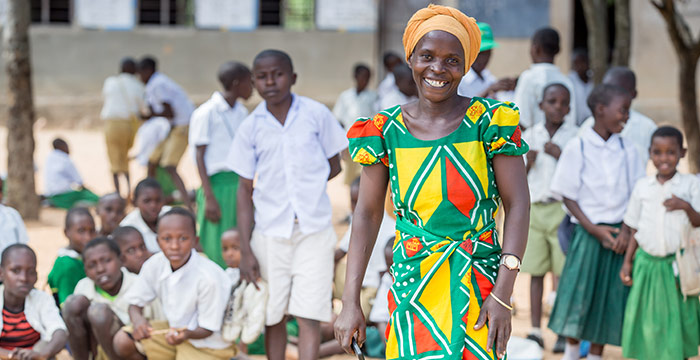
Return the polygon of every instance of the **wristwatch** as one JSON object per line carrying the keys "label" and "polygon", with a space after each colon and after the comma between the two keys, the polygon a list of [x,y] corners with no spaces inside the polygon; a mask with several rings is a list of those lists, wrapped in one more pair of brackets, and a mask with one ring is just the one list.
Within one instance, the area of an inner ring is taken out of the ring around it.
{"label": "wristwatch", "polygon": [[517,256],[510,254],[502,254],[499,266],[504,265],[507,269],[512,270],[516,270],[520,271],[521,261]]}

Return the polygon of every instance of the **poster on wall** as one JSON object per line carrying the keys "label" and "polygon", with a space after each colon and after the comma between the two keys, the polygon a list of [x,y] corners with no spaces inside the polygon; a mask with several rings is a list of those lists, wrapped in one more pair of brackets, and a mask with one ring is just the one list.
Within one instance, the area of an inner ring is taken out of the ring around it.
{"label": "poster on wall", "polygon": [[377,28],[378,8],[378,0],[316,0],[316,24],[318,29],[323,30],[356,31],[373,31]]}
{"label": "poster on wall", "polygon": [[251,31],[256,29],[258,21],[258,0],[195,0],[195,24],[197,28],[206,29],[220,29],[232,31]]}
{"label": "poster on wall", "polygon": [[131,30],[135,25],[136,0],[75,0],[75,20],[80,27],[91,29],[118,30]]}

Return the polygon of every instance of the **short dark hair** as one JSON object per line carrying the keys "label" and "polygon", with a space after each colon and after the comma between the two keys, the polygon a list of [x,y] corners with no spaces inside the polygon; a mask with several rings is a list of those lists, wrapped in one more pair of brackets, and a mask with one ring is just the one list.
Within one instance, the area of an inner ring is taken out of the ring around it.
{"label": "short dark hair", "polygon": [[557,87],[561,88],[566,91],[569,94],[570,98],[572,94],[571,94],[569,90],[564,84],[560,83],[548,83],[550,84],[546,85],[542,92],[542,99],[544,99],[544,96],[549,89],[553,87]]}
{"label": "short dark hair", "polygon": [[120,62],[120,68],[122,72],[130,72],[135,70],[136,68],[136,61],[131,57],[124,57]]}
{"label": "short dark hair", "polygon": [[636,89],[636,76],[634,72],[627,67],[621,66],[615,66],[607,70],[603,78],[603,83],[619,86],[626,89],[630,92],[634,92]]}
{"label": "short dark hair", "polygon": [[546,27],[540,29],[535,32],[532,39],[532,43],[540,46],[547,55],[553,56],[559,53],[560,49],[560,38],[558,32],[554,29],[550,27]]}
{"label": "short dark hair", "polygon": [[670,137],[676,139],[678,144],[681,149],[683,148],[683,135],[681,131],[676,128],[672,126],[661,126],[655,130],[651,137],[652,140],[657,137]]}
{"label": "short dark hair", "polygon": [[354,76],[358,76],[358,74],[362,71],[366,71],[371,74],[371,72],[370,67],[365,64],[361,63],[354,65],[353,74]]}
{"label": "short dark hair", "polygon": [[225,90],[229,90],[231,85],[234,80],[241,80],[246,76],[250,76],[251,72],[248,67],[243,64],[239,62],[232,61],[228,61],[221,65],[217,73],[217,77],[220,82]]}
{"label": "short dark hair", "polygon": [[37,259],[36,254],[32,248],[25,244],[15,243],[5,248],[0,256],[0,266],[4,266],[9,258],[12,252],[22,249],[29,251],[36,263]]}
{"label": "short dark hair", "polygon": [[160,183],[156,179],[151,177],[147,177],[139,182],[134,190],[133,197],[135,202],[138,198],[142,191],[146,189],[159,189],[162,193],[162,187]]}
{"label": "short dark hair", "polygon": [[625,89],[621,87],[613,85],[607,84],[598,84],[592,91],[587,100],[587,104],[592,113],[595,114],[595,110],[596,106],[601,105],[609,105],[611,101],[614,97],[621,96],[631,96],[631,94]]}
{"label": "short dark hair", "polygon": [[100,236],[102,237],[97,237],[89,241],[84,247],[82,252],[83,256],[86,254],[87,250],[100,245],[104,245],[118,257],[121,255],[120,249],[116,242],[106,237]]}
{"label": "short dark hair", "polygon": [[139,230],[132,226],[119,226],[112,232],[111,237],[118,245],[122,242],[123,237],[127,235],[133,233],[135,233],[144,238]]}
{"label": "short dark hair", "polygon": [[400,64],[396,66],[395,66],[392,72],[395,78],[395,79],[408,78],[413,76],[412,71],[407,64]]}
{"label": "short dark hair", "polygon": [[289,66],[289,69],[293,74],[294,70],[293,63],[291,57],[285,52],[280,50],[274,49],[268,49],[262,51],[255,56],[253,63],[254,64],[263,58],[272,57],[277,59]]}
{"label": "short dark hair", "polygon": [[54,149],[58,149],[59,147],[63,146],[67,147],[68,145],[66,141],[61,138],[55,138],[52,143],[52,145]]}
{"label": "short dark hair", "polygon": [[65,218],[65,229],[68,229],[72,223],[73,222],[73,218],[77,216],[86,216],[90,218],[90,219],[94,221],[94,219],[92,216],[91,212],[87,208],[83,207],[73,207],[67,211]]}
{"label": "short dark hair", "polygon": [[174,207],[168,211],[164,214],[159,217],[158,226],[160,226],[161,220],[166,217],[170,216],[175,215],[186,217],[191,224],[194,233],[196,234],[197,229],[195,215],[194,217],[193,213],[186,209],[181,207]]}
{"label": "short dark hair", "polygon": [[383,58],[383,63],[386,67],[393,59],[398,59],[400,62],[401,58],[400,59],[399,55],[392,51],[388,51],[384,53]]}
{"label": "short dark hair", "polygon": [[151,56],[145,56],[139,61],[138,68],[141,69],[146,69],[154,71],[158,70],[157,69],[157,62],[155,58]]}

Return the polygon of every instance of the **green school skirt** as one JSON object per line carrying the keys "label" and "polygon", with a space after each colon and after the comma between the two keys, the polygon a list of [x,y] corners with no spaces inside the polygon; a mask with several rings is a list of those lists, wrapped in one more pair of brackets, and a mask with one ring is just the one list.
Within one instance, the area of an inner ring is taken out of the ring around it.
{"label": "green school skirt", "polygon": [[77,191],[71,191],[66,193],[58,194],[48,197],[49,203],[54,207],[66,209],[70,209],[76,205],[93,206],[99,201],[99,196],[86,189],[84,189]]}
{"label": "green school skirt", "polygon": [[[560,280],[555,303],[550,319],[549,328],[558,334],[567,337],[589,341],[595,344],[603,344],[620,345],[625,305],[630,288],[623,285],[619,276],[624,256],[602,247],[599,241],[581,226],[576,224],[571,244]],[[611,226],[619,227],[620,223]]]}
{"label": "green school skirt", "polygon": [[700,308],[698,297],[689,297],[685,301],[680,290],[673,269],[674,255],[663,257],[652,256],[639,248],[636,253],[633,269],[633,282],[627,303],[622,336],[623,357],[643,360],[646,359],[679,359],[688,358],[698,355],[698,347],[700,343]]}
{"label": "green school skirt", "polygon": [[[163,193],[166,197],[172,195],[177,189],[177,188],[169,173],[162,167],[158,166],[156,169],[155,177],[156,181],[158,181],[161,186]],[[183,194],[183,196],[187,196],[187,194]]]}
{"label": "green school skirt", "polygon": [[226,230],[236,226],[237,222],[236,213],[236,194],[239,180],[238,175],[233,172],[221,172],[215,174],[210,177],[210,182],[212,190],[221,210],[221,218],[218,223],[213,223],[205,218],[205,196],[202,188],[198,189],[196,198],[197,208],[197,221],[199,225],[199,235],[201,244],[205,254],[212,260],[224,268],[227,267],[222,257],[221,236]]}

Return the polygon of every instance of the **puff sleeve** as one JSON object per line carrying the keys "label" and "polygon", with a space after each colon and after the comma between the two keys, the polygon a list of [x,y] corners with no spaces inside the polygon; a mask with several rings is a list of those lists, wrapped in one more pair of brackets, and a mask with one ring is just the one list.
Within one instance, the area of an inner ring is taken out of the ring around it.
{"label": "puff sleeve", "polygon": [[525,141],[521,139],[521,131],[519,125],[519,110],[513,103],[505,102],[491,111],[491,114],[485,114],[485,122],[482,126],[482,138],[488,158],[492,158],[496,155],[520,156],[528,152],[529,147]]}
{"label": "puff sleeve", "polygon": [[347,134],[349,141],[349,152],[352,160],[364,166],[368,166],[376,164],[380,162],[388,167],[388,156],[383,131],[384,125],[389,118],[385,115],[380,113],[371,118],[358,118],[349,130]]}

